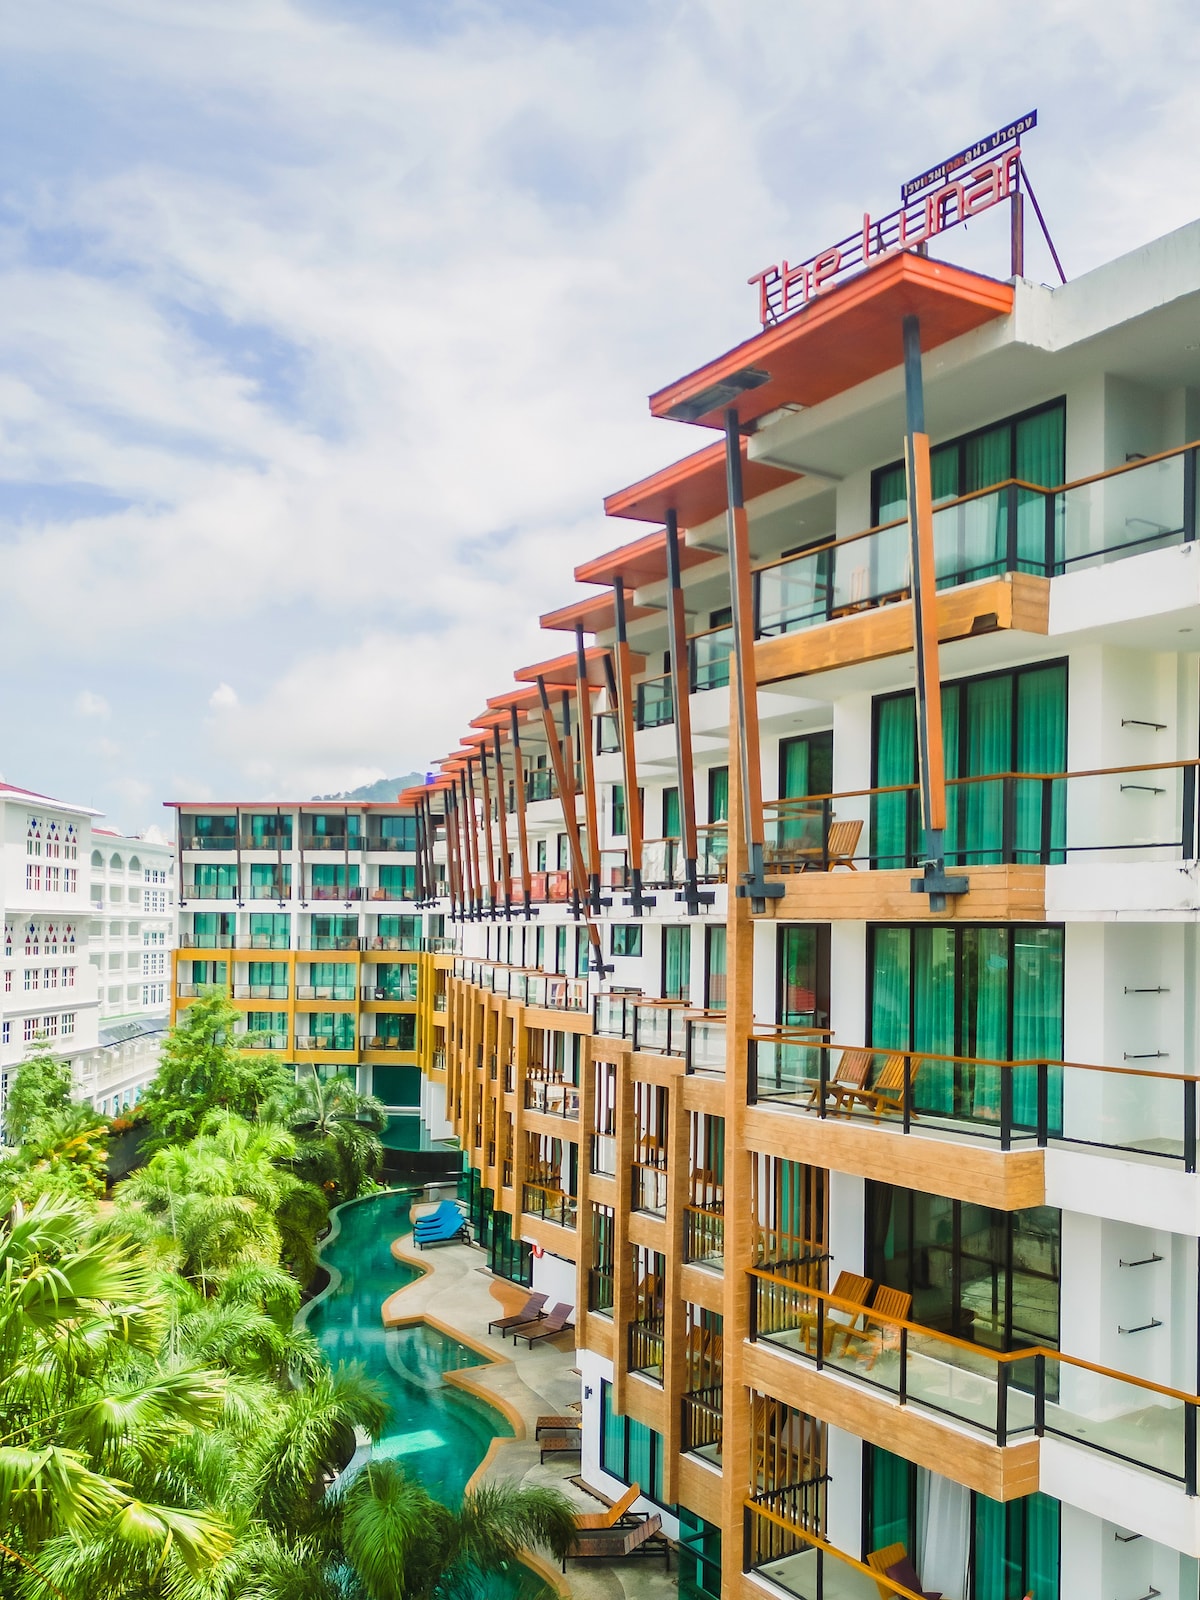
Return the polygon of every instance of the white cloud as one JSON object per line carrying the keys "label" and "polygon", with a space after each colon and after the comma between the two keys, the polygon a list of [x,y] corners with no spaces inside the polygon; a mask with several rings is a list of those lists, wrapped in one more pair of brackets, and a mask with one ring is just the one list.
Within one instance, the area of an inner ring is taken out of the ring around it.
{"label": "white cloud", "polygon": [[90,690],[82,690],[77,696],[75,702],[75,711],[80,717],[106,719],[111,715],[111,708],[109,702],[102,696]]}
{"label": "white cloud", "polygon": [[[138,776],[160,794],[185,769],[220,794],[232,783],[278,793],[343,788],[359,773],[426,765],[518,666],[558,649],[536,635],[536,613],[571,598],[573,564],[640,531],[603,522],[602,494],[705,442],[705,434],[648,420],[644,395],[755,330],[750,271],[787,253],[796,260],[843,234],[912,172],[1037,101],[1043,124],[1029,142],[1029,164],[1063,256],[1074,273],[1188,219],[1200,101],[1193,90],[1200,39],[1181,0],[1147,0],[1133,35],[1116,0],[1013,0],[996,28],[952,0],[868,0],[854,8],[749,7],[739,0],[549,9],[535,26],[502,4],[447,5],[435,31],[414,32],[404,6],[350,14],[330,0],[177,0],[166,16],[160,0],[59,0],[0,13],[0,46],[11,69],[45,90],[46,114],[90,129],[67,165],[0,170],[8,225],[0,228],[0,481],[90,487],[111,505],[41,509],[0,525],[5,571],[0,618],[11,652],[38,648],[38,594],[55,592],[57,648],[79,680],[93,661],[149,688],[159,672],[179,674],[177,700],[218,714],[170,717]],[[995,270],[1007,265],[1002,223],[959,242]],[[150,134],[131,148],[125,107],[134,104]],[[210,688],[213,659],[243,689]],[[45,730],[31,727],[16,744],[19,765]],[[136,682],[118,700],[138,715]]]}

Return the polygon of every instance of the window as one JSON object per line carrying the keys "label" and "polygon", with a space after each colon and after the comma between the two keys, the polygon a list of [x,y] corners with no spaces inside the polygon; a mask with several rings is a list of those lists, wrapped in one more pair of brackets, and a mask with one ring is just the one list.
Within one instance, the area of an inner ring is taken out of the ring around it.
{"label": "window", "polygon": [[26,968],[24,972],[24,988],[26,992],[39,989],[39,973],[38,969],[34,969]]}
{"label": "window", "polygon": [[[1014,478],[1035,486],[1054,487],[1065,481],[1065,400],[1058,400],[939,445],[931,451],[932,492],[935,505]],[[953,554],[953,568],[958,582],[968,581],[1007,569],[1008,506],[991,496],[979,502],[973,516],[964,519],[958,531],[958,548]],[[1047,531],[1044,497],[1018,491],[1016,506],[1017,565],[1020,569],[1045,572]],[[907,517],[907,495],[904,465],[898,461],[872,474],[872,520],[875,525]],[[939,560],[939,580],[944,576]]]}
{"label": "window", "polygon": [[11,1042],[11,1023],[6,1019],[0,1026],[0,1043],[6,1045]]}
{"label": "window", "polygon": [[708,778],[708,823],[726,822],[728,818],[729,784],[729,770],[727,766],[710,768]]}
{"label": "window", "polygon": [[593,1203],[591,1208],[592,1216],[591,1243],[591,1262],[588,1273],[588,1311],[612,1317],[614,1297],[615,1239],[615,1217],[614,1208]]}
{"label": "window", "polygon": [[[1066,770],[1067,664],[1036,665],[944,684],[941,694],[946,778],[979,778],[995,773],[1056,773]],[[1004,782],[951,784],[947,791],[946,862],[965,865],[1010,861],[1052,864],[1063,861],[1062,843],[1065,836],[1065,784],[1016,781],[1010,805]],[[876,698],[873,709],[873,785],[877,788],[914,783],[917,777],[915,709],[912,691]],[[914,866],[920,851],[920,805],[916,789],[904,794],[876,795],[872,803],[872,859],[877,868]]]}
{"label": "window", "polygon": [[40,893],[42,884],[41,866],[37,864],[27,863],[26,867],[25,886],[27,890]]}
{"label": "window", "polygon": [[547,861],[548,857],[547,846],[547,840],[543,837],[536,840],[534,869],[539,872],[547,871]]}
{"label": "window", "polygon": [[[1043,1205],[1010,1212],[870,1181],[866,1187],[867,1246],[865,1272],[876,1281],[912,1294],[914,1321],[992,1350],[1011,1351],[1042,1344],[1056,1349],[1059,1338],[1060,1211]],[[1047,1382],[1052,1382],[1056,1363],[1048,1363]]]}
{"label": "window", "polygon": [[785,924],[780,926],[777,949],[777,971],[778,983],[777,1016],[781,1027],[824,1027],[829,1019],[829,966],[830,932],[828,925]]}
{"label": "window", "polygon": [[946,1585],[947,1593],[964,1594],[967,1600],[1004,1600],[1008,1596],[1033,1593],[1040,1600],[1058,1600],[1060,1589],[1060,1503],[1040,1492],[1004,1503],[995,1502],[869,1443],[864,1446],[864,1539],[867,1550],[901,1542],[912,1555],[923,1584]]}
{"label": "window", "polygon": [[416,865],[386,865],[379,868],[379,892],[381,898],[412,900],[416,894]]}
{"label": "window", "polygon": [[678,787],[670,787],[663,790],[662,801],[663,808],[662,835],[664,839],[678,839],[681,835],[680,798]]}
{"label": "window", "polygon": [[662,990],[663,998],[688,1001],[690,989],[690,927],[686,924],[667,925],[663,931],[663,961]]}
{"label": "window", "polygon": [[[929,1051],[935,1055],[967,1058],[958,1062],[924,1061],[913,1090],[915,1108],[932,1116],[943,1115],[999,1129],[1001,1068],[984,1064],[990,1061],[1061,1061],[1063,1044],[1063,928],[1030,924],[988,926],[919,924],[869,929],[870,997],[870,1043],[878,1048]],[[1038,1069],[1031,1066],[1011,1068],[1013,1124],[1027,1130],[1037,1127]],[[1051,1065],[1048,1075],[1047,1119],[1050,1133],[1062,1131],[1062,1069]]]}
{"label": "window", "polygon": [[377,946],[383,948],[392,948],[407,951],[418,950],[420,946],[420,917],[410,916],[379,916],[377,923]]}
{"label": "window", "polygon": [[641,926],[636,924],[612,924],[610,932],[610,951],[613,956],[630,957],[641,957],[643,942],[643,931]]}
{"label": "window", "polygon": [[613,784],[611,792],[611,822],[610,829],[612,837],[624,837],[627,832],[627,825],[624,787],[620,784]]}
{"label": "window", "polygon": [[725,926],[712,924],[705,927],[705,990],[704,999],[705,1009],[711,1011],[725,1011],[727,1002],[727,968],[726,963],[727,941],[727,931]]}
{"label": "window", "polygon": [[614,1412],[612,1405],[612,1385],[602,1378],[601,1383],[601,1469],[627,1484],[639,1483],[644,1493],[661,1504],[663,1500],[662,1470],[663,1466],[663,1441],[659,1434],[645,1425]]}
{"label": "window", "polygon": [[290,916],[286,913],[250,912],[250,930],[251,944],[253,948],[287,949],[290,943]]}
{"label": "window", "polygon": [[27,1043],[33,1041],[37,1036],[37,1023],[38,1019],[35,1017],[26,1017],[24,1020],[24,1041]]}
{"label": "window", "polygon": [[418,847],[417,832],[417,818],[410,814],[384,814],[378,818],[379,838],[395,842],[393,848],[403,851],[416,851]]}
{"label": "window", "polygon": [[567,942],[568,930],[566,924],[558,924],[555,928],[555,954],[554,969],[556,973],[564,974],[568,971],[567,960]]}

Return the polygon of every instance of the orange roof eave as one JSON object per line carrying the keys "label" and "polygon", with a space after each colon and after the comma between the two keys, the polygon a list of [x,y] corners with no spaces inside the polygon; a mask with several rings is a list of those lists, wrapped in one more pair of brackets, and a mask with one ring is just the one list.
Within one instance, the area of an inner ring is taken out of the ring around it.
{"label": "orange roof eave", "polygon": [[[660,529],[575,567],[574,575],[577,581],[612,585],[619,576],[628,589],[635,590],[667,579],[666,532]],[[679,558],[681,570],[714,560],[714,552],[688,546],[680,541]]]}
{"label": "orange roof eave", "polygon": [[[608,516],[663,523],[669,511],[674,511],[682,528],[697,527],[721,514],[727,507],[725,445],[718,441],[605,498],[604,507]],[[743,496],[748,500],[796,480],[801,474],[747,459],[746,442],[742,440]]]}
{"label": "orange roof eave", "polygon": [[[814,405],[902,364],[902,319],[912,313],[920,318],[922,349],[927,352],[1013,310],[1013,285],[909,252],[902,251],[813,300],[804,308],[649,397],[651,414],[711,427],[724,427],[724,409],[735,405],[740,423],[744,425],[786,404]],[[706,391],[750,368],[769,374],[766,380],[732,398],[719,399],[701,413],[687,412]]]}
{"label": "orange roof eave", "polygon": [[[611,592],[589,596],[543,615],[539,619],[542,629],[573,631],[578,626],[586,633],[609,632],[615,630],[614,597]],[[626,623],[638,621],[656,614],[652,609],[626,602]]]}
{"label": "orange roof eave", "polygon": [[[538,677],[543,678],[548,687],[574,689],[577,683],[577,666],[575,654],[570,654],[516,670],[514,676],[518,682],[535,682]],[[587,683],[594,688],[603,688],[608,681],[604,666],[609,651],[598,647],[589,647],[585,653],[587,665]],[[644,669],[645,658],[631,653],[630,658],[631,671],[638,672]]]}

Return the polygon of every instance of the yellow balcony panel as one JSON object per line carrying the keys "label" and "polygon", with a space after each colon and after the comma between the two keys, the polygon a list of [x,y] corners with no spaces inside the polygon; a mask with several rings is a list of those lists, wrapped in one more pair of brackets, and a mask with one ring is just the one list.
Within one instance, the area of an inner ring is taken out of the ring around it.
{"label": "yellow balcony panel", "polygon": [[[855,612],[829,622],[761,640],[754,646],[758,683],[763,685],[912,651],[913,645],[912,601],[902,601]],[[983,633],[1010,630],[1040,635],[1048,634],[1049,579],[1017,571],[940,592],[937,597],[938,641],[947,642]]]}
{"label": "yellow balcony panel", "polygon": [[680,1268],[680,1294],[683,1299],[706,1310],[723,1314],[724,1274],[686,1261]]}
{"label": "yellow balcony panel", "polygon": [[784,876],[782,897],[767,901],[767,915],[783,920],[821,921],[834,920],[886,921],[1045,922],[1045,867],[1034,865],[987,864],[951,870],[969,877],[968,893],[948,899],[946,911],[931,912],[928,896],[911,891],[910,883],[921,875],[917,869],[804,872]]}
{"label": "yellow balcony panel", "polygon": [[521,1239],[530,1244],[537,1245],[575,1263],[578,1259],[577,1233],[575,1229],[562,1227],[550,1221],[539,1218],[528,1212],[522,1211],[517,1219]]}
{"label": "yellow balcony panel", "polygon": [[906,1188],[1007,1211],[1045,1204],[1044,1150],[1035,1147],[1001,1151],[995,1143],[962,1143],[912,1132],[905,1136],[896,1120],[875,1123],[772,1109],[760,1105],[746,1110],[744,1135],[749,1148],[783,1159],[805,1163]]}
{"label": "yellow balcony panel", "polygon": [[829,1370],[806,1365],[759,1343],[745,1347],[742,1373],[747,1384],[817,1418],[1000,1502],[1020,1498],[1039,1489],[1040,1444],[1037,1438],[1026,1438],[1001,1446],[927,1412],[900,1405],[891,1395],[862,1387]]}

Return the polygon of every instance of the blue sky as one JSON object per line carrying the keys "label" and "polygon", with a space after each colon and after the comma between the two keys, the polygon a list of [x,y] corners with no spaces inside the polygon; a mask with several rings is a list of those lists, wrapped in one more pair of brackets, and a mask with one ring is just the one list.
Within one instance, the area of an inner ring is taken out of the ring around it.
{"label": "blue sky", "polygon": [[[427,765],[516,667],[540,655],[536,614],[573,597],[572,566],[637,531],[604,525],[602,496],[705,442],[695,431],[648,419],[646,394],[755,330],[751,272],[784,254],[799,260],[893,203],[899,181],[1033,105],[1041,114],[1027,163],[1069,273],[1076,274],[1197,214],[1198,38],[1191,7],[1151,0],[1130,11],[1107,0],[1009,0],[1003,7],[925,0],[747,5],[744,0],[508,0],[44,0],[0,12],[0,612],[7,668],[0,679],[0,770],[6,780],[96,805],[130,830],[161,820],[163,798],[304,796]],[[986,270],[1005,270],[1004,224],[982,222],[953,254]],[[1049,258],[1032,248],[1029,275],[1049,278]]]}

